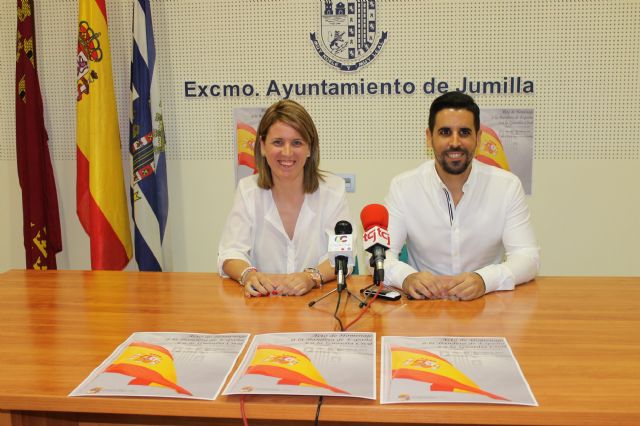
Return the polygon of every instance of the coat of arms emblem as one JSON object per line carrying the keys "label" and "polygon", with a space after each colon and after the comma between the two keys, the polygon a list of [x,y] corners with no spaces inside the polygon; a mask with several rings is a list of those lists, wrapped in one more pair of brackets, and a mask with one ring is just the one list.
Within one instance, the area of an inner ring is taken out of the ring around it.
{"label": "coat of arms emblem", "polygon": [[318,54],[329,64],[343,71],[355,71],[371,62],[381,50],[387,37],[387,32],[378,33],[376,18],[377,0],[347,0],[334,2],[333,0],[320,0],[321,28],[319,34],[311,33],[310,38]]}

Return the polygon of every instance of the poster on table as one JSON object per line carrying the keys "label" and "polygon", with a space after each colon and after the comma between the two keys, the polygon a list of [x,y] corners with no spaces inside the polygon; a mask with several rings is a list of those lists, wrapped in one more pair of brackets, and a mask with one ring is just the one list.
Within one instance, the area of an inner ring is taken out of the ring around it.
{"label": "poster on table", "polygon": [[154,332],[138,332],[132,334],[75,389],[68,396],[112,396],[165,397],[214,400],[217,396],[248,340],[249,334],[238,333],[228,334],[209,334]]}
{"label": "poster on table", "polygon": [[411,337],[383,336],[381,346],[381,393],[380,400],[381,404],[399,403],[482,403],[538,406],[537,402],[505,338],[499,337]]}
{"label": "poster on table", "polygon": [[312,332],[308,333],[279,333],[255,335],[240,366],[224,391],[222,395],[243,394],[264,394],[333,396],[356,397],[371,399],[376,399],[375,371],[376,367],[376,333],[340,332]]}

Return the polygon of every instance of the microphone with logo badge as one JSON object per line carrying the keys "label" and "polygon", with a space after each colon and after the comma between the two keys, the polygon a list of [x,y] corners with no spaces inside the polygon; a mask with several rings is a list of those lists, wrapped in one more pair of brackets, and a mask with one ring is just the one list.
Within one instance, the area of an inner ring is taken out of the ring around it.
{"label": "microphone with logo badge", "polygon": [[335,234],[330,238],[328,248],[328,254],[331,265],[335,267],[335,271],[337,282],[337,291],[340,292],[346,288],[346,277],[348,273],[348,267],[354,265],[353,252],[353,248],[352,225],[347,221],[342,220],[336,223],[334,230]]}
{"label": "microphone with logo badge", "polygon": [[353,296],[363,304],[361,300],[347,289],[346,280],[348,273],[348,268],[354,266],[353,242],[353,238],[352,234],[353,230],[352,226],[347,220],[342,220],[337,222],[334,228],[334,233],[329,235],[328,244],[328,257],[331,265],[335,267],[335,271],[337,283],[337,288],[310,302],[308,306],[312,306],[317,302],[327,297],[331,294],[337,291],[339,293],[346,289],[347,293]]}
{"label": "microphone with logo badge", "polygon": [[390,241],[389,234],[387,230],[389,217],[387,209],[383,205],[377,204],[371,204],[364,207],[360,215],[364,231],[363,238],[363,245],[365,250],[371,254],[370,262],[370,266],[374,267],[373,282],[377,285],[384,281],[384,261],[386,257],[385,253],[390,247]]}

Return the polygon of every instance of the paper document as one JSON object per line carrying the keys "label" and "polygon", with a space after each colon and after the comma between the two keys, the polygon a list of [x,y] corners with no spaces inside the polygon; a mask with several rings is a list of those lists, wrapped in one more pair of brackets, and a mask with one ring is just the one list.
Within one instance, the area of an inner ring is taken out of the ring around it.
{"label": "paper document", "polygon": [[154,332],[138,332],[133,334],[123,343],[82,382],[69,396],[120,396],[185,398],[214,400],[218,394],[248,340],[249,334],[205,334]]}
{"label": "paper document", "polygon": [[256,335],[253,340],[240,366],[222,395],[239,394],[328,395],[335,396],[356,397],[376,399],[375,369],[376,353],[376,333],[336,332],[319,332],[317,333],[280,333]]}
{"label": "paper document", "polygon": [[383,336],[381,346],[381,403],[443,403],[441,402],[508,404],[537,406],[538,405],[505,338],[499,337],[407,337]]}

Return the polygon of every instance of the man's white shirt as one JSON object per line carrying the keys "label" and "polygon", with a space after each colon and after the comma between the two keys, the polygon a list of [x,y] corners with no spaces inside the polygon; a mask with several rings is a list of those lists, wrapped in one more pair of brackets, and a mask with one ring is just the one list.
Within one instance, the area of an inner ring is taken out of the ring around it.
{"label": "man's white shirt", "polygon": [[[516,285],[533,279],[539,270],[540,251],[535,236],[527,203],[521,183],[517,176],[501,169],[473,160],[469,177],[463,187],[463,196],[455,207],[451,195],[437,174],[434,160],[430,160],[416,168],[396,176],[392,181],[385,203],[389,211],[389,229],[391,245],[385,266],[387,283],[401,288],[405,278],[412,273],[419,271],[427,271],[437,275],[454,275],[464,272],[477,272],[484,279],[487,292],[513,289]],[[406,241],[408,252],[408,264],[398,261],[397,256]]]}

